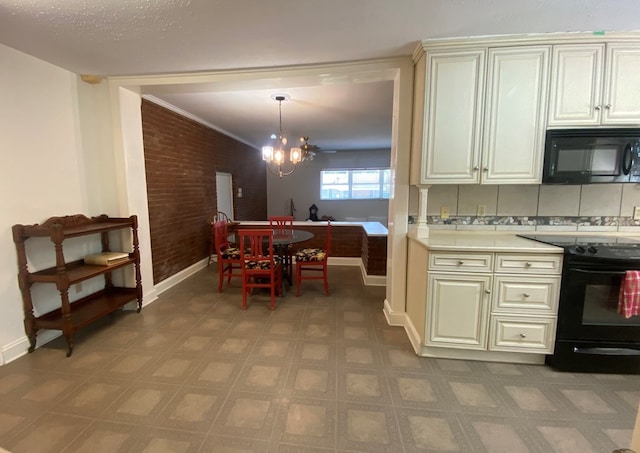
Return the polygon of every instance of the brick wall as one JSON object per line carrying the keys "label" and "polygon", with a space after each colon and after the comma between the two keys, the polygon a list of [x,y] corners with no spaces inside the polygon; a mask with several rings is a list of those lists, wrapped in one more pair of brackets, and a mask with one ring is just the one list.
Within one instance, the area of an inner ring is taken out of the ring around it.
{"label": "brick wall", "polygon": [[236,220],[266,219],[267,213],[266,180],[265,168],[258,151],[234,139],[149,101],[142,100],[142,122],[146,173],[154,283],[157,283],[186,268],[209,255],[210,229],[206,219],[216,210],[216,171],[225,172],[232,174],[234,193],[242,186],[243,198],[234,198],[234,213]]}
{"label": "brick wall", "polygon": [[368,275],[386,275],[387,241],[387,237],[368,237],[365,233],[363,240],[363,247],[362,258]]}

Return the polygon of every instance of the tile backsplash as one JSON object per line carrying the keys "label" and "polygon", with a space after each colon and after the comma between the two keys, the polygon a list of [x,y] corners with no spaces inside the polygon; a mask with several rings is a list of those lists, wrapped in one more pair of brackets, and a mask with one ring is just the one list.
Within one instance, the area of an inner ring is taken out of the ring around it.
{"label": "tile backsplash", "polygon": [[[633,220],[634,206],[640,206],[640,184],[593,184],[584,186],[576,185],[432,185],[428,192],[427,211],[429,228],[460,229],[536,230],[575,231],[630,231],[640,233],[640,221]],[[417,188],[411,187],[409,215],[416,216],[418,211],[417,200]],[[440,216],[442,208],[448,208],[449,218],[444,219]],[[484,209],[484,215],[477,216]]]}

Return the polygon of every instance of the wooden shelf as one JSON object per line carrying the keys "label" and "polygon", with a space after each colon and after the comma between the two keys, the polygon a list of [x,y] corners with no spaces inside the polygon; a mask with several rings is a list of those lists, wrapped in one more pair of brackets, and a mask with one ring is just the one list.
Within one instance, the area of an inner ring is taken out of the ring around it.
{"label": "wooden shelf", "polygon": [[[83,260],[71,262],[65,265],[65,272],[69,280],[70,285],[95,277],[102,275],[106,272],[110,272],[119,268],[135,263],[135,258],[130,255],[129,259],[120,261],[115,264],[109,266],[85,264]],[[44,270],[39,271],[29,274],[28,278],[29,282],[55,283],[59,277],[58,271],[56,267],[52,267]]]}
{"label": "wooden shelf", "polygon": [[[137,217],[121,218],[114,218],[103,215],[89,218],[79,214],[70,216],[52,217],[42,224],[26,225],[14,224],[12,231],[17,253],[19,270],[18,279],[23,301],[25,330],[30,342],[29,353],[35,349],[37,331],[41,329],[61,329],[68,342],[68,357],[73,352],[73,336],[77,330],[133,301],[137,301],[137,311],[140,311],[142,304],[142,291],[140,267],[139,245],[137,233]],[[82,260],[67,262],[64,257],[63,244],[66,239],[99,234],[103,252],[109,252],[110,233],[120,231],[131,231],[131,242],[133,250],[127,258],[110,265],[97,265],[87,264]],[[26,241],[32,237],[49,237],[53,244],[55,256],[55,265],[40,271],[30,272],[28,266]],[[31,288],[34,283],[55,284],[60,294],[60,307],[40,316],[35,316]],[[69,289],[71,285],[100,276],[104,277],[104,285],[103,289],[74,302],[69,301]],[[135,273],[135,288],[113,287],[112,271],[132,267]]]}
{"label": "wooden shelf", "polygon": [[[112,287],[85,297],[74,302],[70,303],[71,314],[71,321],[76,330],[100,318],[119,309],[128,303],[137,300],[137,295],[136,288],[128,288]],[[62,309],[59,308],[36,318],[35,323],[38,328],[62,330],[65,321],[62,313]]]}

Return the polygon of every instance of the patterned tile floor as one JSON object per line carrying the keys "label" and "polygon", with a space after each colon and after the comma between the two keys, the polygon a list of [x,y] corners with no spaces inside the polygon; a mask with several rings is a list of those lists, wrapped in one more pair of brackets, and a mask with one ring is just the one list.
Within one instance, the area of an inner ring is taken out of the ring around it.
{"label": "patterned tile floor", "polygon": [[402,328],[387,326],[382,311],[385,289],[362,286],[358,268],[336,267],[330,269],[331,298],[324,296],[320,282],[304,282],[300,299],[290,292],[278,300],[276,311],[268,311],[268,294],[253,294],[248,310],[242,312],[239,283],[236,279],[222,294],[217,293],[215,268],[211,266],[166,292],[139,313],[123,310],[78,332],[73,357],[65,358],[66,343],[58,339],[0,368],[0,446],[12,452],[381,452],[606,453],[629,445],[640,396],[640,376],[557,373],[547,367],[420,358],[414,354]]}

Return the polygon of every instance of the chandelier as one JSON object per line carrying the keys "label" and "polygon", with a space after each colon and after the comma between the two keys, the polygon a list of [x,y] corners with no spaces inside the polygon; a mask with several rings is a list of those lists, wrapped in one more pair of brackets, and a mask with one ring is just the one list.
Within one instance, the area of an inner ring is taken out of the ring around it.
{"label": "chandelier", "polygon": [[287,161],[285,149],[287,142],[287,138],[283,135],[282,128],[282,102],[286,100],[288,96],[282,95],[275,95],[271,97],[279,103],[279,131],[278,135],[272,134],[271,139],[276,141],[275,146],[262,146],[262,158],[266,163],[268,168],[271,173],[280,177],[286,176],[292,174],[303,159],[303,153],[301,148],[297,147],[292,147],[289,151],[289,158]]}

